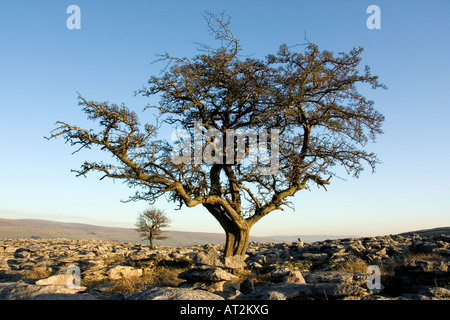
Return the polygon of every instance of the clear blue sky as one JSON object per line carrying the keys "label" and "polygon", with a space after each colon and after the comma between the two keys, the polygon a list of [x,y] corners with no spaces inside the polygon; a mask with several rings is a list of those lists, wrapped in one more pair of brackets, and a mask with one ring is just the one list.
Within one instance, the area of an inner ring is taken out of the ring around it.
{"label": "clear blue sky", "polygon": [[[336,52],[347,51],[356,46],[364,46],[363,60],[389,89],[385,91],[364,89],[365,95],[375,101],[375,108],[385,115],[384,134],[367,149],[375,151],[382,161],[374,175],[365,170],[359,179],[334,180],[326,192],[322,190],[302,191],[295,196],[295,212],[289,210],[273,212],[256,224],[251,233],[255,235],[296,234],[378,235],[450,225],[449,167],[450,71],[450,1],[417,1],[298,1],[84,1],[80,0],[12,1],[0,0],[0,199],[0,218],[36,218],[130,227],[147,204],[141,202],[124,204],[119,202],[135,192],[119,182],[99,181],[96,175],[78,179],[70,170],[79,168],[84,160],[107,160],[108,155],[95,151],[71,155],[73,149],[61,139],[45,141],[57,120],[85,126],[90,125],[77,105],[77,91],[88,99],[124,103],[139,113],[149,100],[132,95],[163,65],[150,65],[156,54],[167,52],[175,56],[191,57],[197,53],[194,42],[213,43],[202,16],[205,10],[217,13],[224,11],[231,16],[231,29],[241,41],[243,53],[261,57],[275,52],[282,43],[292,45],[304,42],[305,35],[320,48]],[[163,199],[155,205],[167,209],[174,230],[222,232],[218,223],[203,209],[199,207],[177,211]],[[70,30],[66,27],[67,7],[74,4],[81,8],[81,30]],[[366,27],[367,7],[374,4],[381,8],[381,29],[370,30]],[[149,114],[141,113],[144,122]]]}

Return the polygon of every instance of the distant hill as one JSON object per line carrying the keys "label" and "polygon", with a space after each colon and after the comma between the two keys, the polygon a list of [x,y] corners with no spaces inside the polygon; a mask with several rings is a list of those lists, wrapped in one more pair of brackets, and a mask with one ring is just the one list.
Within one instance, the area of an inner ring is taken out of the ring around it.
{"label": "distant hill", "polygon": [[[47,239],[58,238],[62,238],[78,240],[98,240],[131,243],[148,243],[139,237],[137,232],[132,228],[109,227],[78,223],[57,222],[57,221],[33,219],[6,219],[0,218],[0,238],[42,238]],[[175,231],[171,230],[164,233],[168,239],[154,242],[158,245],[179,246],[197,245],[209,243],[214,244],[225,243],[225,235],[220,233]],[[356,237],[354,236],[318,235],[296,235],[294,236],[271,236],[261,237],[251,236],[249,241],[266,242],[295,242],[299,237],[304,241],[310,243],[316,241],[349,237]]]}
{"label": "distant hill", "polygon": [[[78,223],[58,222],[57,221],[33,219],[6,219],[0,218],[0,238],[42,238],[47,239],[58,238],[62,238],[78,240],[98,240],[129,243],[138,243],[147,244],[147,241],[141,239],[136,231],[132,228],[109,227]],[[221,233],[193,232],[171,230],[164,233],[169,238],[159,241],[155,241],[156,245],[179,246],[199,245],[208,243],[213,244],[225,243],[225,235]],[[250,241],[279,243],[284,242],[293,242],[300,238],[304,241],[310,243],[328,239],[351,238],[357,238],[360,236],[350,235],[299,235],[291,236],[287,235],[273,236],[267,236],[263,237],[251,236]],[[430,229],[406,232],[399,234],[406,236],[415,233],[424,236],[430,236],[442,234],[450,235],[450,226]]]}
{"label": "distant hill", "polygon": [[409,236],[415,233],[421,236],[427,237],[441,235],[441,234],[450,235],[450,227],[440,227],[438,228],[427,229],[421,230],[413,231],[401,233],[400,235],[405,236]]}

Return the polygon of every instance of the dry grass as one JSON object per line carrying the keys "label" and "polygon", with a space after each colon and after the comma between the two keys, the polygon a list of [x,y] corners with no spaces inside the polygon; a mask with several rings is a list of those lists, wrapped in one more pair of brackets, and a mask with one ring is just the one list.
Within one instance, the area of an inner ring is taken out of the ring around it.
{"label": "dry grass", "polygon": [[366,273],[368,268],[369,264],[363,260],[359,258],[355,258],[347,261],[341,264],[335,264],[333,268],[336,271],[345,272],[362,273]]}
{"label": "dry grass", "polygon": [[[108,279],[87,284],[85,286],[94,287],[101,287],[102,292],[109,294],[114,293],[128,293],[143,290],[147,285],[166,287],[175,287],[185,281],[178,278],[178,274],[188,269],[193,263],[192,259],[184,258],[186,259],[167,260],[162,257],[156,257],[156,258],[145,260],[140,260],[131,262],[131,266],[139,269],[143,269],[143,275],[138,277],[128,277],[113,281]],[[103,263],[107,265],[115,264],[119,264],[128,260],[124,255],[113,255],[104,258]]]}
{"label": "dry grass", "polygon": [[28,279],[41,279],[46,278],[52,275],[52,273],[49,269],[45,268],[34,268],[32,269],[23,271],[22,274],[23,278]]}
{"label": "dry grass", "polygon": [[159,267],[152,270],[152,272],[143,276],[142,279],[146,284],[151,284],[157,286],[161,286],[176,287],[181,283],[185,281],[178,278],[178,274],[185,270],[183,267],[183,269],[166,267]]}
{"label": "dry grass", "polygon": [[110,293],[108,294],[119,293],[129,293],[137,291],[142,290],[145,288],[145,283],[141,282],[139,278],[123,278],[110,283],[112,285],[106,290],[104,290],[104,293]]}
{"label": "dry grass", "polygon": [[113,255],[103,258],[103,262],[105,265],[109,265],[115,263],[123,262],[127,260],[125,256],[120,254],[116,254],[118,255]]}
{"label": "dry grass", "polygon": [[164,287],[175,287],[185,281],[177,277],[179,273],[185,270],[185,268],[157,267],[152,269],[147,269],[143,276],[137,277],[125,277],[118,280],[110,281],[103,281],[99,283],[92,283],[88,285],[92,287],[101,286],[103,287],[102,292],[106,294],[121,293],[129,293],[145,289],[149,285]]}
{"label": "dry grass", "polygon": [[442,256],[440,254],[436,253],[432,253],[416,252],[410,252],[410,259],[415,260],[425,260],[429,261],[442,260]]}

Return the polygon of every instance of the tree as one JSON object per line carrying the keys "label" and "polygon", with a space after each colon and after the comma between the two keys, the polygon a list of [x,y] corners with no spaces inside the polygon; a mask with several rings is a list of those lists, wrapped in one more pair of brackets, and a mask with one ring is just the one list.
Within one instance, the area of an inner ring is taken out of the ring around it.
{"label": "tree", "polygon": [[165,215],[164,211],[157,209],[152,208],[146,210],[139,215],[136,224],[136,231],[145,239],[149,240],[150,248],[154,249],[153,240],[162,240],[167,238],[167,236],[162,236],[162,228],[166,228],[170,226],[171,220]]}
{"label": "tree", "polygon": [[[165,54],[160,58],[168,64],[159,76],[150,76],[148,84],[135,93],[147,97],[159,97],[159,105],[146,107],[156,111],[155,123],[141,125],[135,112],[125,106],[87,100],[79,95],[79,103],[89,119],[98,121],[99,129],[85,129],[59,121],[50,138],[63,136],[66,142],[84,149],[96,146],[110,153],[118,161],[111,163],[86,161],[77,172],[81,177],[95,170],[112,179],[122,179],[138,190],[129,200],[143,200],[153,203],[163,195],[180,206],[195,207],[201,204],[220,223],[226,234],[224,256],[245,255],[251,227],[270,212],[292,206],[289,200],[296,192],[316,186],[325,188],[337,174],[336,168],[343,167],[350,176],[358,177],[367,164],[373,171],[379,161],[376,155],[365,150],[366,145],[380,134],[384,117],[372,107],[374,103],[356,90],[363,84],[369,84],[373,88],[385,88],[371,72],[369,67],[359,68],[363,48],[354,48],[347,53],[334,54],[328,51],[321,51],[311,42],[305,43],[303,52],[297,52],[286,45],[281,45],[277,53],[268,55],[263,59],[240,56],[241,47],[229,27],[229,19],[208,13],[205,17],[209,28],[221,44],[217,49],[203,44],[199,46],[199,54],[192,58],[178,58]],[[179,129],[179,139],[173,143],[157,138],[158,129],[165,125]],[[253,154],[262,161],[246,161],[242,158]],[[274,166],[267,171],[267,155],[273,160]],[[255,135],[255,128],[261,133]]]}

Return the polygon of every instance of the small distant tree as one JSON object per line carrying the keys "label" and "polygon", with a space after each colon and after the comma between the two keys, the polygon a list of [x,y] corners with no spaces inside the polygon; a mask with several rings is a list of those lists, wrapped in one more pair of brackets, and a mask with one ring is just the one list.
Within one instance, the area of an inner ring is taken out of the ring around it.
{"label": "small distant tree", "polygon": [[141,213],[138,217],[136,224],[136,230],[142,238],[149,240],[150,248],[154,249],[153,241],[166,239],[168,237],[162,235],[162,228],[166,228],[170,226],[171,221],[166,215],[164,211],[154,208],[150,208]]}

